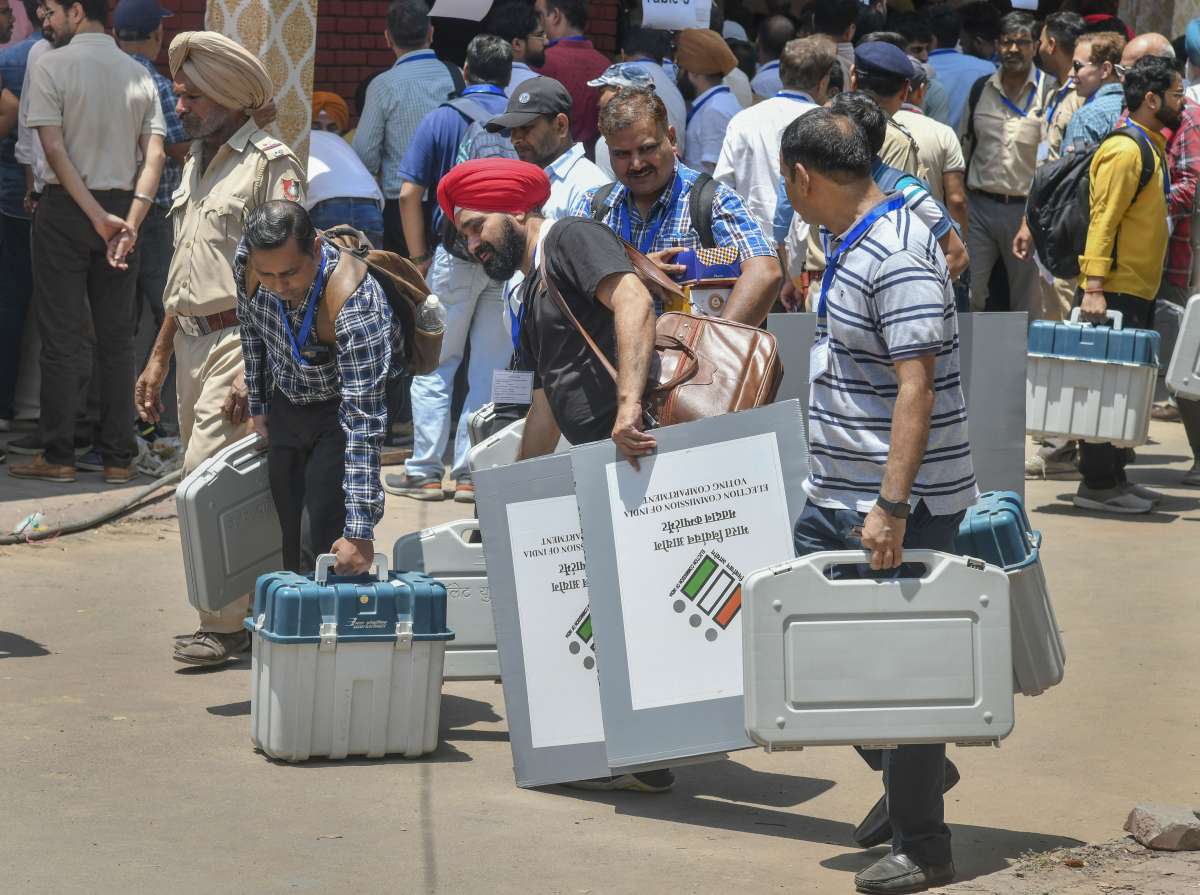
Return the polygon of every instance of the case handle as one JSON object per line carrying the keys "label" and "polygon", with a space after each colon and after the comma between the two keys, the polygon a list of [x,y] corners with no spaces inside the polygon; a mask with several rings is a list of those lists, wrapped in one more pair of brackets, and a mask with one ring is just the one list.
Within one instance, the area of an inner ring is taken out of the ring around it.
{"label": "case handle", "polygon": [[[1120,311],[1108,309],[1105,315],[1108,320],[1112,323],[1112,329],[1117,330],[1123,330],[1123,313]],[[1095,325],[1087,321],[1083,321],[1081,317],[1082,309],[1077,305],[1071,312],[1069,320],[1072,324],[1091,325]]]}
{"label": "case handle", "polygon": [[245,475],[251,471],[251,467],[260,459],[267,447],[256,432],[237,442],[238,451],[230,465],[238,474]]}
{"label": "case handle", "polygon": [[[481,527],[478,519],[465,519],[452,522],[449,527],[457,539],[466,547],[477,549],[481,549]],[[468,540],[468,535],[474,532],[480,533],[480,539],[474,541]]]}
{"label": "case handle", "polygon": [[[879,583],[885,584],[908,580],[928,580],[955,558],[949,554],[932,550],[920,549],[903,550],[901,564],[922,564],[926,570],[926,575],[919,579],[880,579]],[[812,566],[823,576],[831,569],[842,566],[855,566],[870,565],[871,551],[860,551],[849,550],[824,552],[811,555]]]}
{"label": "case handle", "polygon": [[[326,584],[336,562],[336,556],[332,554],[322,554],[317,558],[314,579],[316,584]],[[383,553],[374,553],[373,567],[378,581],[386,581],[388,577],[388,559]],[[351,577],[362,577],[360,576],[347,576]]]}

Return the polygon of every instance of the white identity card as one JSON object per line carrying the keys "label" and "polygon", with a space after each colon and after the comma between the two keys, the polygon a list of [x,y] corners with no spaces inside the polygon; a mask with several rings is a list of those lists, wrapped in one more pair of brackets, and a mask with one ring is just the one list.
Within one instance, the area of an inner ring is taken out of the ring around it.
{"label": "white identity card", "polygon": [[494,370],[493,374],[491,399],[493,403],[503,403],[530,404],[532,400],[533,382],[533,371]]}

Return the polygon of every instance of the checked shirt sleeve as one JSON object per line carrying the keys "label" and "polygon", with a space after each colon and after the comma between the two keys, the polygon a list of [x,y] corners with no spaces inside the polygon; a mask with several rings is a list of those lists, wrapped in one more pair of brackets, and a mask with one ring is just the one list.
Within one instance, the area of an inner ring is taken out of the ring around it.
{"label": "checked shirt sleeve", "polygon": [[248,411],[251,416],[264,416],[267,412],[269,402],[267,398],[268,391],[267,378],[268,367],[265,343],[256,328],[251,303],[245,292],[245,269],[247,253],[244,239],[235,253],[234,266],[234,276],[237,293],[236,311],[239,322],[239,329],[248,395]]}
{"label": "checked shirt sleeve", "polygon": [[368,276],[343,307],[336,319],[337,359],[341,381],[341,402],[339,420],[346,437],[343,484],[346,509],[345,538],[373,540],[374,526],[383,516],[384,496],[380,480],[380,453],[385,432],[387,415],[385,391],[392,353],[391,336],[392,317],[386,299],[377,283]]}
{"label": "checked shirt sleeve", "polygon": [[740,261],[759,256],[776,256],[776,251],[757,220],[748,210],[740,196],[722,184],[718,184],[713,201],[712,227],[714,239],[718,246],[737,246]]}

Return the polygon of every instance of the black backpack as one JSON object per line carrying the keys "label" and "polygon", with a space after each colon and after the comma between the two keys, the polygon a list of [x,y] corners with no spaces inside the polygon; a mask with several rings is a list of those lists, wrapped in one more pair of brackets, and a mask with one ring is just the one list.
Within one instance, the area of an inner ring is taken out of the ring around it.
{"label": "black backpack", "polygon": [[[711,176],[700,172],[692,188],[689,197],[689,208],[692,227],[697,231],[702,248],[717,248],[712,229],[712,207],[716,192],[716,183]],[[613,182],[598,188],[592,199],[592,219],[602,222],[609,210],[604,205],[619,183]]]}
{"label": "black backpack", "polygon": [[[1039,166],[1035,173],[1027,202],[1026,215],[1036,253],[1043,266],[1055,277],[1070,280],[1080,275],[1079,257],[1085,249],[1090,220],[1090,167],[1094,154],[1104,141],[1093,146],[1065,153],[1062,158]],[[1112,132],[1105,140],[1117,138],[1135,140],[1141,151],[1142,169],[1134,201],[1154,174],[1154,155],[1146,140],[1132,128],[1124,128]]]}

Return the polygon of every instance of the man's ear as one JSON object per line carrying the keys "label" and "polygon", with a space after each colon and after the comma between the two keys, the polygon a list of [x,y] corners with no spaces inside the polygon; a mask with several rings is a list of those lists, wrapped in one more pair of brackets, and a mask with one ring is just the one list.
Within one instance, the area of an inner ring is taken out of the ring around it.
{"label": "man's ear", "polygon": [[564,113],[558,113],[555,119],[555,123],[556,127],[562,134],[567,135],[570,133],[570,119],[568,115]]}
{"label": "man's ear", "polygon": [[674,148],[677,144],[677,138],[676,131],[673,125],[668,125],[667,134],[670,145]]}

